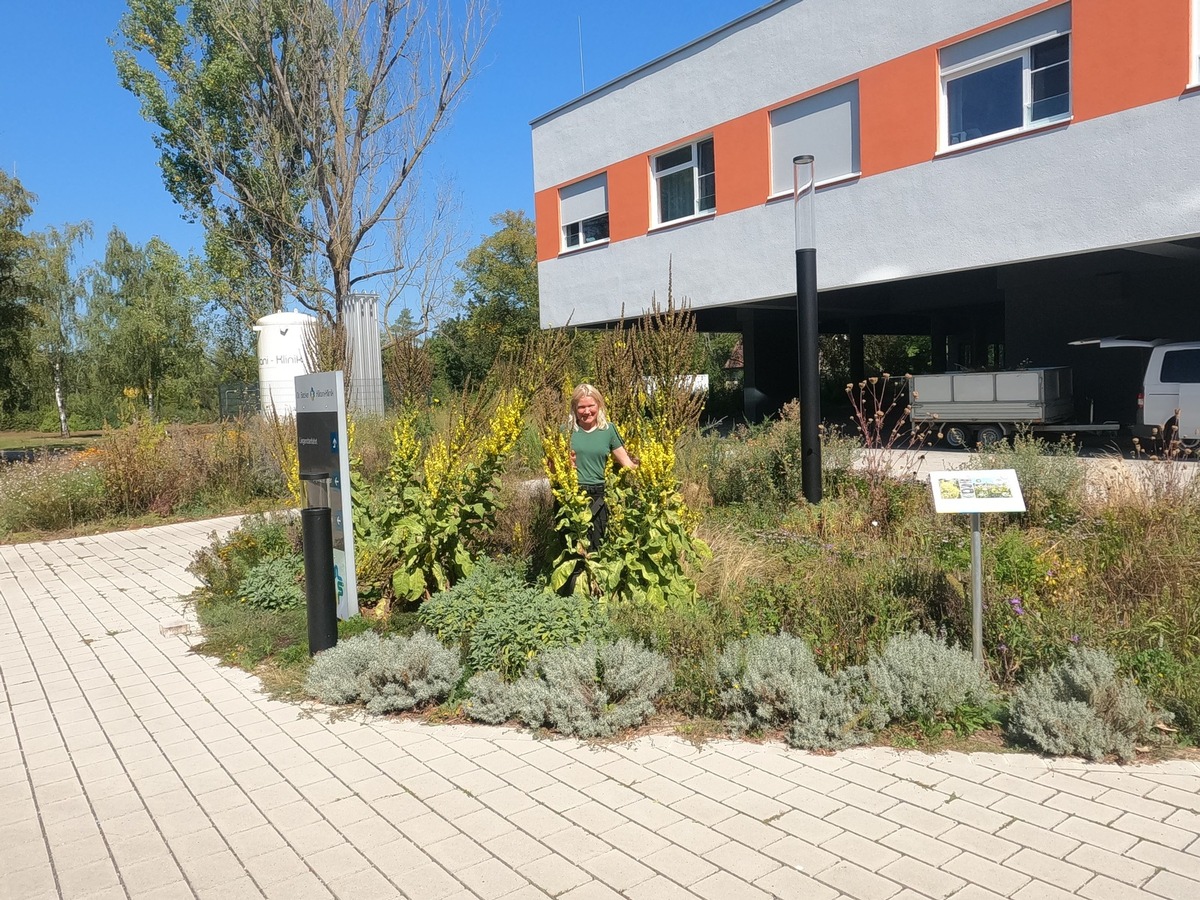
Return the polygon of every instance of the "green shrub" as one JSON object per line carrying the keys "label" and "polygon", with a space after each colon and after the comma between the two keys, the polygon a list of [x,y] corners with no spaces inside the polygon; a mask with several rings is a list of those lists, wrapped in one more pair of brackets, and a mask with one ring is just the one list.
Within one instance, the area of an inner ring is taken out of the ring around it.
{"label": "green shrub", "polygon": [[973,469],[1012,469],[1016,471],[1026,505],[1025,520],[1027,524],[1064,528],[1077,518],[1084,484],[1084,468],[1072,439],[1065,435],[1055,443],[1024,433],[1016,433],[1010,446],[1007,442],[999,442],[968,458],[965,467]]}
{"label": "green shrub", "polygon": [[536,654],[548,649],[581,642],[594,635],[599,625],[598,611],[592,599],[581,595],[559,596],[526,585],[515,571],[482,560],[471,575],[448,590],[432,596],[420,609],[421,622],[446,644],[462,646],[468,672],[479,672],[495,668],[509,679],[517,677]]}
{"label": "green shrub", "polygon": [[549,727],[561,733],[585,738],[608,737],[620,730],[641,724],[655,712],[653,701],[670,683],[670,667],[665,657],[623,638],[615,643],[597,644],[591,641],[581,645],[550,649],[530,662],[524,674],[515,683],[507,684],[494,674],[480,673],[467,684],[474,697],[463,708],[472,718],[495,723],[515,717],[529,727]]}
{"label": "green shrub", "polygon": [[970,653],[922,632],[891,637],[880,653],[872,655],[865,667],[865,674],[870,690],[870,699],[876,713],[876,726],[881,727],[894,721],[928,723],[944,721],[954,724],[965,720],[979,721],[973,712],[992,706],[998,698],[994,687]]}
{"label": "green shrub", "polygon": [[291,516],[257,514],[243,518],[237,527],[223,538],[219,538],[214,534],[210,546],[198,552],[187,569],[199,579],[205,590],[207,601],[238,601],[241,581],[262,560],[294,556],[300,548],[298,522]]}
{"label": "green shrub", "polygon": [[251,607],[262,610],[293,609],[304,604],[305,596],[301,581],[303,574],[303,558],[297,555],[262,559],[252,567],[240,581],[237,590],[238,598]]}
{"label": "green shrub", "polygon": [[800,438],[798,420],[798,404],[786,405],[779,419],[753,426],[737,428],[729,438],[709,438],[708,488],[716,504],[744,503],[754,505],[776,506],[792,502],[801,495],[802,477]]}
{"label": "green shrub", "polygon": [[861,698],[862,676],[860,670],[848,670],[833,678],[821,672],[807,643],[802,639],[786,634],[757,636],[732,642],[716,661],[716,676],[720,688],[719,703],[735,733],[789,725],[788,740],[795,746],[808,749],[835,749],[866,742],[872,736],[866,727],[869,715]]}
{"label": "green shrub", "polygon": [[272,658],[284,665],[308,661],[306,629],[306,611],[302,609],[263,611],[235,602],[199,602],[195,608],[204,632],[204,642],[197,647],[196,651],[220,658],[224,663],[253,671],[265,660]]}
{"label": "green shrub", "polygon": [[341,704],[358,701],[365,703],[368,712],[377,713],[407,710],[445,699],[461,677],[462,669],[455,652],[445,647],[426,631],[404,638],[391,637],[381,638],[375,632],[365,632],[316,655],[305,682],[305,690],[324,703]]}
{"label": "green shrub", "polygon": [[1078,755],[1094,760],[1113,753],[1124,761],[1133,758],[1135,743],[1154,739],[1153,727],[1158,719],[1148,706],[1146,697],[1130,679],[1118,676],[1116,662],[1104,651],[1073,647],[1065,660],[1046,671],[1039,673],[1014,693],[1010,709],[1009,730],[1014,739],[1033,744],[1044,752],[1055,755]]}

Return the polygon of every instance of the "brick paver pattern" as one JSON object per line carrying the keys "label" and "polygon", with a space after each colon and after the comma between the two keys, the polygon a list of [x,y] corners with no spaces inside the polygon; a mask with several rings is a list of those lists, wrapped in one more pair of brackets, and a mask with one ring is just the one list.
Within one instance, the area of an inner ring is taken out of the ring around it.
{"label": "brick paver pattern", "polygon": [[194,551],[237,522],[233,518],[60,541],[0,547],[0,898],[244,898],[562,898],[859,900],[1200,897],[1200,766],[1188,760],[1125,767],[1013,754],[933,755],[873,748],[816,756],[773,743],[714,741],[698,747],[667,734],[602,745],[536,737],[524,731],[372,717],[270,699],[254,677],[192,651],[197,629],[171,634],[196,583],[185,569]]}

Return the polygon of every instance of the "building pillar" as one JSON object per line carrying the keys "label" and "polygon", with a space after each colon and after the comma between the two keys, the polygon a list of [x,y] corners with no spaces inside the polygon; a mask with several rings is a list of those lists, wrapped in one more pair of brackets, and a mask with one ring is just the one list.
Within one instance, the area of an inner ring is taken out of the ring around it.
{"label": "building pillar", "polygon": [[948,371],[947,356],[947,339],[944,316],[939,315],[932,315],[930,322],[931,354],[931,372],[936,373],[942,373]]}
{"label": "building pillar", "polygon": [[744,411],[747,421],[758,422],[778,412],[784,404],[798,397],[799,389],[797,347],[795,339],[796,319],[794,310],[773,310],[751,309],[739,311],[739,319],[742,325],[744,373],[743,393]]}
{"label": "building pillar", "polygon": [[849,382],[856,384],[862,381],[865,377],[865,343],[861,320],[852,317],[849,322]]}

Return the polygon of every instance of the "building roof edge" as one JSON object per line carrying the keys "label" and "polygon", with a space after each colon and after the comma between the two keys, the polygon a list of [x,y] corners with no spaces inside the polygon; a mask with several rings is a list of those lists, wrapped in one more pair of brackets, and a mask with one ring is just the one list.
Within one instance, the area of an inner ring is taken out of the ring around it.
{"label": "building roof edge", "polygon": [[681,57],[697,46],[711,41],[727,32],[731,32],[742,26],[749,20],[761,16],[773,7],[793,4],[804,0],[771,0],[763,5],[685,44],[599,86],[531,120],[529,124],[531,128],[535,128],[547,121],[584,104],[592,99],[621,85],[635,81],[647,72],[676,57]]}

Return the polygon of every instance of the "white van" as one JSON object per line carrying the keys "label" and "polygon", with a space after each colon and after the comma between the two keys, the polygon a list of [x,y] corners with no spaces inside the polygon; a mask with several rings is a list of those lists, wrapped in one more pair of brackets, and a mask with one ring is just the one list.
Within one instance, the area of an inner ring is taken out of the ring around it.
{"label": "white van", "polygon": [[1101,348],[1145,348],[1150,350],[1141,391],[1138,397],[1137,416],[1132,429],[1134,435],[1145,438],[1155,434],[1168,437],[1176,436],[1187,446],[1200,446],[1200,341],[1178,342],[1132,338],[1114,337],[1072,343],[1096,345]]}

